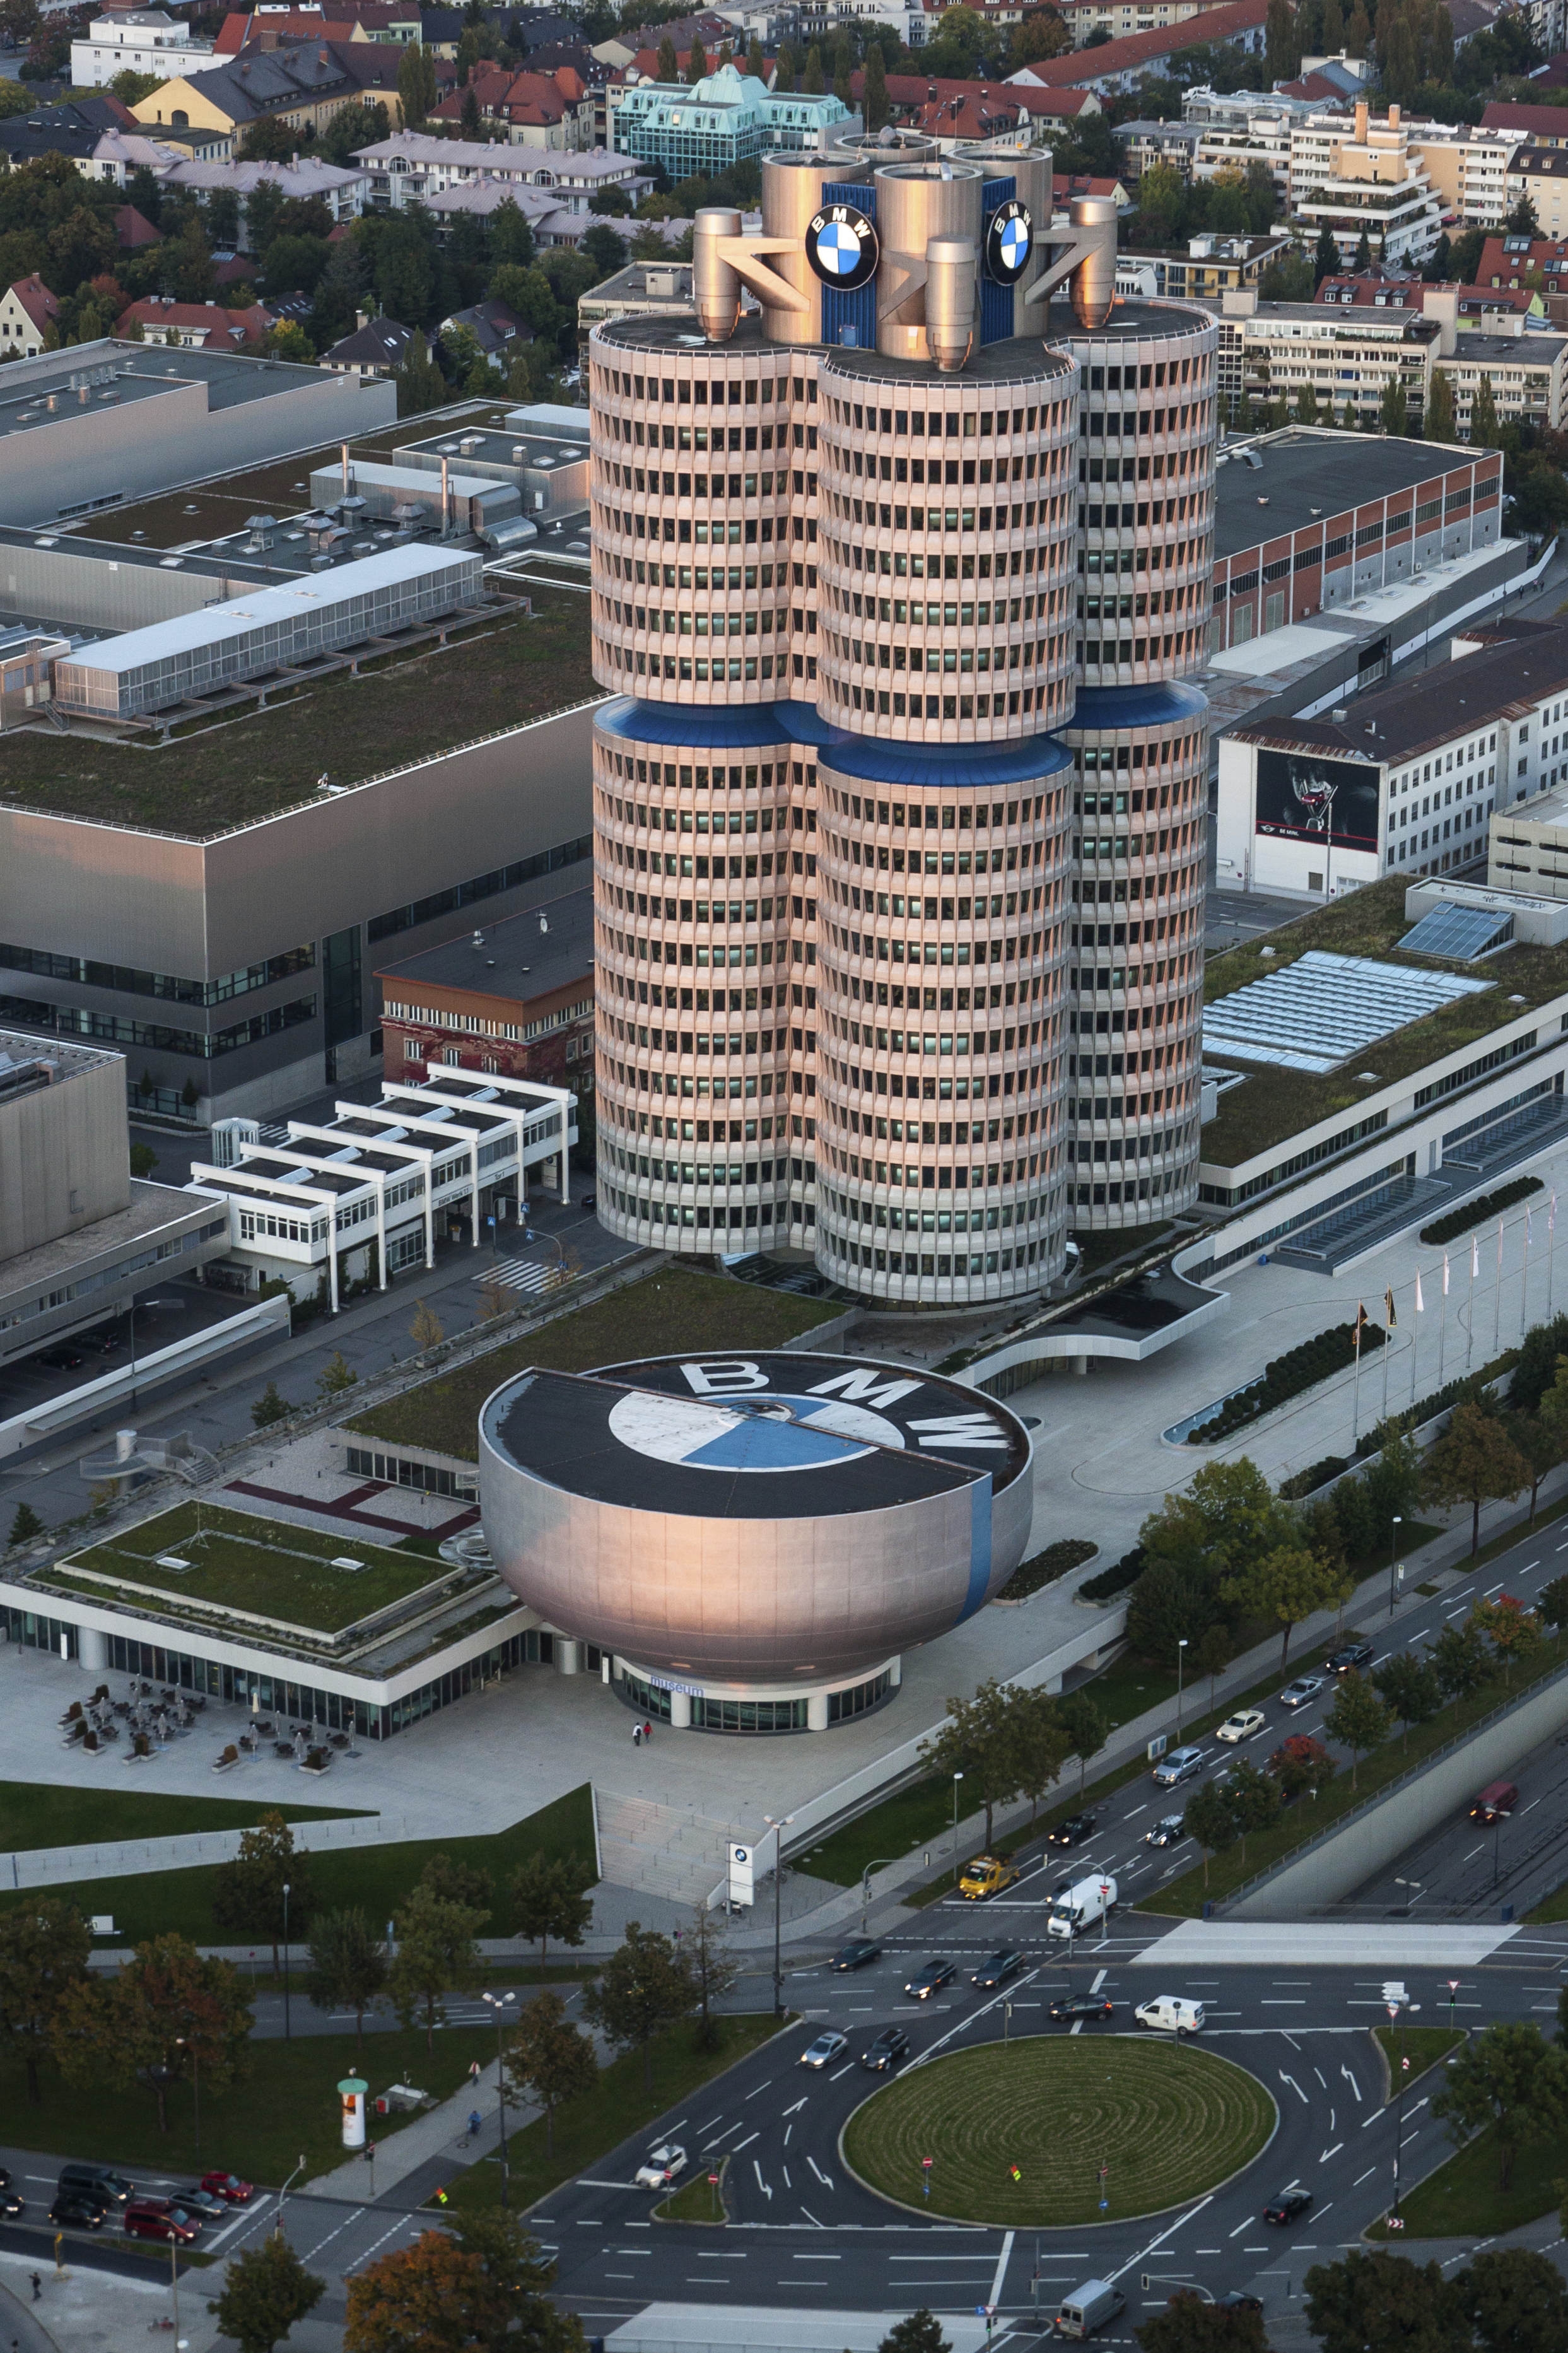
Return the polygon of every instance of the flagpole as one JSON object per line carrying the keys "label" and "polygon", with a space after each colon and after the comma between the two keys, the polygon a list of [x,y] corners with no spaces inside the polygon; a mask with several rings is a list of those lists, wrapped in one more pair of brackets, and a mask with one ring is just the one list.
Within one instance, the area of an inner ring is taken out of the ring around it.
{"label": "flagpole", "polygon": [[1384,1331],[1384,1366],[1382,1419],[1386,1421],[1388,1413],[1389,1364],[1392,1344],[1392,1331],[1395,1327],[1392,1300],[1392,1285],[1384,1295],[1387,1318]]}
{"label": "flagpole", "polygon": [[1475,1325],[1474,1292],[1479,1267],[1479,1238],[1472,1233],[1472,1245],[1467,1334],[1466,1369],[1468,1374],[1471,1368],[1472,1362]]}
{"label": "flagpole", "polygon": [[1439,1337],[1439,1373],[1438,1390],[1440,1394],[1445,1385],[1447,1300],[1449,1293],[1449,1262],[1447,1254],[1445,1250],[1443,1261],[1442,1306],[1440,1311]]}
{"label": "flagpole", "polygon": [[1415,1314],[1416,1319],[1412,1325],[1412,1357],[1410,1399],[1412,1413],[1416,1400],[1416,1363],[1421,1317],[1424,1314],[1424,1298],[1419,1269],[1415,1278]]}
{"label": "flagpole", "polygon": [[1500,1216],[1498,1229],[1497,1270],[1494,1302],[1494,1358],[1498,1352],[1500,1345],[1500,1298],[1502,1277],[1503,1248],[1503,1223]]}
{"label": "flagpole", "polygon": [[1531,1209],[1527,1205],[1523,1264],[1521,1271],[1521,1291],[1520,1336],[1521,1343],[1525,1335],[1526,1328],[1528,1285],[1531,1250],[1532,1243],[1532,1220]]}
{"label": "flagpole", "polygon": [[1362,1316],[1365,1314],[1363,1309],[1353,1328],[1354,1365],[1352,1419],[1352,1460],[1359,1447],[1359,1386],[1362,1358]]}
{"label": "flagpole", "polygon": [[1553,1313],[1552,1297],[1556,1197],[1554,1190],[1551,1197],[1548,1222],[1549,1250],[1548,1258],[1548,1288],[1547,1318],[1548,1324],[1552,1320]]}

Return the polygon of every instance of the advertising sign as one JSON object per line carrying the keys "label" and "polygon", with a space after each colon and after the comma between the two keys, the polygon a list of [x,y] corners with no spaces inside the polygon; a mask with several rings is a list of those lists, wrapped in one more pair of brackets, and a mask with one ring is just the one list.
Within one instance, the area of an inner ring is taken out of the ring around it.
{"label": "advertising sign", "polygon": [[1376,851],[1379,831],[1379,769],[1374,765],[1302,752],[1288,753],[1260,747],[1258,755],[1256,829],[1259,835],[1324,845],[1331,839],[1335,847]]}

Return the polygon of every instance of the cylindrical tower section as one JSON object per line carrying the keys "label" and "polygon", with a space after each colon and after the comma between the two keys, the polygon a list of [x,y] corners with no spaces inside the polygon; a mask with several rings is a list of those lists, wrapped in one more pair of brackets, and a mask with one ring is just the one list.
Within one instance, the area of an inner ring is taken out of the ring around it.
{"label": "cylindrical tower section", "polygon": [[816,638],[822,715],[835,726],[910,743],[980,744],[1033,736],[1060,723],[1071,710],[1076,593],[1077,370],[1069,360],[1023,338],[980,349],[956,377],[930,367],[891,375],[879,354],[836,351],[823,356],[818,388],[820,613]]}
{"label": "cylindrical tower section", "polygon": [[[983,214],[984,171],[977,165],[918,162],[886,164],[874,173],[883,267],[878,283],[878,351],[886,356],[918,363],[934,358],[925,331],[931,290],[927,257],[932,244],[969,243],[978,256]],[[956,289],[952,255],[939,259],[939,285],[950,304]],[[964,322],[947,315],[942,321],[947,342]],[[974,332],[974,284],[971,283],[970,332]],[[958,364],[949,357],[939,364]]]}
{"label": "cylindrical tower section", "polygon": [[595,680],[609,691],[669,703],[747,704],[816,692],[816,356],[765,343],[753,313],[723,343],[701,343],[689,319],[621,319],[595,328],[590,344],[593,639]]}
{"label": "cylindrical tower section", "polygon": [[838,150],[808,153],[783,152],[763,157],[761,213],[764,237],[799,239],[797,250],[766,256],[767,266],[805,299],[806,310],[795,311],[763,306],[761,329],[768,343],[786,345],[814,345],[822,342],[822,283],[805,258],[807,227],[822,206],[825,186],[869,181],[871,163]]}

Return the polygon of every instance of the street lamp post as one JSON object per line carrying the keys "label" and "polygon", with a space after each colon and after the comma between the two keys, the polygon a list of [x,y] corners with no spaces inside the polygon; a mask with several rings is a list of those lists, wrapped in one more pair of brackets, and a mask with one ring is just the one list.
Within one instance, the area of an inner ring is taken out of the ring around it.
{"label": "street lamp post", "polygon": [[500,2205],[504,2211],[509,2205],[509,2171],[508,2141],[505,2110],[505,2081],[502,2034],[503,2013],[515,2003],[516,1996],[511,1991],[497,1998],[487,1991],[481,1994],[481,2000],[494,2010],[498,2041],[498,2092],[500,2110]]}
{"label": "street lamp post", "polygon": [[199,2168],[200,2153],[199,2061],[199,2044],[193,2035],[175,2037],[176,2044],[189,2050],[192,2058],[194,2075],[195,2138],[195,2154]]}
{"label": "street lamp post", "polygon": [[866,1936],[868,1929],[869,1886],[869,1878],[872,1871],[885,1863],[899,1860],[899,1858],[875,1858],[865,1866],[862,1874],[861,1890],[862,1897],[861,1935]]}
{"label": "street lamp post", "polygon": [[282,1885],[283,1911],[283,1987],[285,2019],[285,2040],[291,2040],[291,2024],[289,1999],[289,1904],[291,1885],[286,1881]]}
{"label": "street lamp post", "polygon": [[782,1818],[763,1817],[764,1822],[775,1831],[774,1884],[773,2013],[775,2018],[783,2016],[783,1983],[781,1952],[782,1846],[782,1831],[795,1819],[792,1814]]}
{"label": "street lamp post", "polygon": [[958,1883],[958,1786],[963,1778],[963,1770],[956,1770],[952,1776],[953,1788],[952,1827],[952,1870],[953,1884]]}
{"label": "street lamp post", "polygon": [[137,1374],[136,1316],[140,1309],[153,1310],[167,1305],[170,1302],[162,1298],[132,1299],[129,1315],[132,1383],[130,1401],[133,1407],[137,1401]]}
{"label": "street lamp post", "polygon": [[1389,1598],[1389,1615],[1393,1617],[1395,1602],[1395,1588],[1396,1578],[1395,1559],[1398,1545],[1398,1532],[1403,1524],[1402,1515],[1394,1514],[1392,1519],[1391,1533],[1391,1556]]}
{"label": "street lamp post", "polygon": [[306,2166],[306,2157],[301,2153],[297,2166],[288,2178],[279,2194],[279,2198],[275,2235],[280,2240],[284,2234],[284,2211],[287,2195],[294,2180]]}
{"label": "street lamp post", "polygon": [[1183,1699],[1184,1661],[1184,1655],[1188,1644],[1187,1639],[1184,1638],[1178,1641],[1178,1689],[1177,1699],[1178,1706],[1177,1742],[1179,1746],[1182,1741]]}

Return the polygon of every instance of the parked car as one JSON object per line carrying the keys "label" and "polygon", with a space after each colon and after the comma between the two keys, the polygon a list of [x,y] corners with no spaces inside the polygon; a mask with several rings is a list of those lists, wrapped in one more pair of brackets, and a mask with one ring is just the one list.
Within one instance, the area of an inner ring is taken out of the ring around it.
{"label": "parked car", "polygon": [[1237,1710],[1217,1727],[1215,1737],[1229,1745],[1236,1745],[1252,1738],[1264,1728],[1266,1719],[1263,1712],[1256,1708]]}
{"label": "parked car", "polygon": [[972,1982],[978,1989],[994,1990],[1007,1982],[1023,1966],[1023,1955],[1018,1951],[1005,1948],[994,1953],[983,1960],[972,1977]]}
{"label": "parked car", "polygon": [[124,1336],[116,1325],[105,1325],[75,1335],[73,1345],[89,1354],[103,1357],[118,1353],[125,1345]]}
{"label": "parked car", "polygon": [[674,2182],[686,2168],[688,2158],[684,2146],[669,2142],[656,2147],[637,2172],[635,2179],[637,2186],[653,2189],[664,2188]]}
{"label": "parked car", "polygon": [[1059,1847],[1069,1848],[1087,1842],[1094,1833],[1097,1817],[1086,1812],[1070,1816],[1047,1832],[1047,1842]]}
{"label": "parked car", "polygon": [[816,2037],[802,2054],[799,2063],[816,2070],[826,2067],[839,2058],[847,2047],[847,2038],[839,2031],[826,2031]]}
{"label": "parked car", "polygon": [[164,2200],[141,2199],[132,2200],[124,2210],[123,2225],[126,2234],[150,2240],[184,2244],[193,2243],[200,2235],[201,2222],[188,2211]]}
{"label": "parked car", "polygon": [[1324,1677],[1314,1674],[1306,1674],[1295,1679],[1279,1693],[1279,1701],[1282,1705],[1292,1710],[1307,1705],[1321,1693],[1324,1685]]}
{"label": "parked car", "polygon": [[254,2193],[253,2185],[233,2174],[212,2170],[203,2176],[201,2183],[202,2189],[223,2199],[230,2204],[242,2204],[249,2201]]}
{"label": "parked car", "polygon": [[111,2168],[86,2162],[69,2161],[61,2167],[58,2183],[58,2192],[67,2195],[84,2195],[104,2207],[125,2206],[135,2194],[135,2187],[128,2178]]}
{"label": "parked car", "polygon": [[1154,1786],[1161,1788],[1174,1787],[1201,1771],[1204,1764],[1204,1751],[1196,1746],[1187,1745],[1168,1751],[1154,1766],[1152,1775]]}
{"label": "parked car", "polygon": [[1185,1836],[1183,1816],[1168,1815],[1158,1820],[1144,1834],[1143,1842],[1150,1847],[1163,1848],[1181,1841]]}
{"label": "parked car", "polygon": [[973,1901],[989,1899],[1019,1881],[1020,1873],[1011,1863],[994,1856],[985,1854],[973,1859],[966,1864],[960,1879],[958,1892],[961,1897]]}
{"label": "parked car", "polygon": [[952,1980],[956,1973],[956,1963],[942,1957],[933,1957],[926,1962],[906,1983],[904,1989],[906,1995],[923,2001]]}
{"label": "parked car", "polygon": [[866,1939],[857,1939],[848,1943],[835,1955],[831,1966],[837,1971],[855,1971],[881,1957],[882,1948],[879,1943]]}
{"label": "parked car", "polygon": [[1303,2189],[1293,2187],[1282,2192],[1262,2209],[1262,2221],[1283,2227],[1306,2213],[1314,2201],[1312,2194]]}
{"label": "parked car", "polygon": [[1233,2290],[1217,2299],[1218,2308],[1245,2313],[1260,2313],[1264,2310],[1263,2299],[1248,2291]]}
{"label": "parked car", "polygon": [[910,2049],[910,2038],[900,2028],[889,2027],[879,2032],[861,2056],[860,2065],[870,2072],[888,2072],[908,2055]]}
{"label": "parked car", "polygon": [[594,1212],[596,1208],[596,1192],[591,1192],[581,1197],[580,1206],[584,1211]]}
{"label": "parked car", "polygon": [[96,2231],[101,2228],[109,2209],[83,2192],[58,2193],[49,2210],[48,2220],[56,2226]]}
{"label": "parked car", "polygon": [[1108,1997],[1088,1994],[1063,1996],[1049,2002],[1047,2015],[1053,2022],[1070,2022],[1108,2018],[1113,2014],[1114,2004]]}
{"label": "parked car", "polygon": [[1335,1676],[1342,1675],[1353,1670],[1359,1671],[1371,1662],[1374,1654],[1374,1645],[1357,1637],[1352,1636],[1329,1655],[1325,1662],[1328,1672]]}
{"label": "parked car", "polygon": [[212,2222],[226,2219],[228,2215],[228,2203],[219,2195],[199,2187],[192,2189],[182,2189],[178,2194],[177,2202],[205,2222]]}
{"label": "parked car", "polygon": [[37,1353],[32,1360],[36,1364],[52,1369],[74,1369],[79,1367],[86,1359],[77,1345],[63,1343]]}

